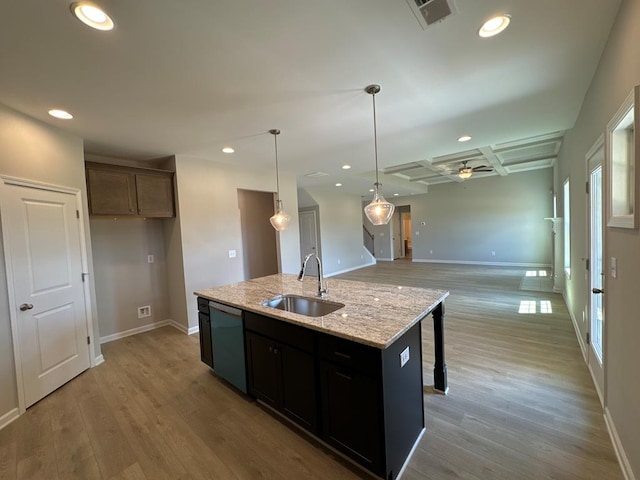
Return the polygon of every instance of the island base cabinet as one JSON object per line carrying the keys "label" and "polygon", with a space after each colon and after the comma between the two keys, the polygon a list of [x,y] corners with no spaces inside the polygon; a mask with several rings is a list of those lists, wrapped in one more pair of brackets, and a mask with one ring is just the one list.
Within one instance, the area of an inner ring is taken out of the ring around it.
{"label": "island base cabinet", "polygon": [[[295,342],[298,327],[276,324],[274,332],[284,334],[275,339],[250,331],[246,331],[246,353],[248,377],[248,393],[281,413],[310,432],[317,433],[318,427],[316,372],[316,362],[312,354],[286,344],[281,340],[288,338]],[[262,331],[269,330],[270,323],[275,321],[263,318],[256,319],[257,315],[246,313],[247,324]]]}
{"label": "island base cabinet", "polygon": [[321,378],[323,432],[323,439],[375,474],[384,478],[382,420],[382,407],[379,401],[381,395],[379,382],[375,378],[323,361],[320,363]]}
{"label": "island base cabinet", "polygon": [[198,297],[198,309],[199,335],[201,361],[213,369],[213,353],[209,303],[207,299]]}
{"label": "island base cabinet", "polygon": [[246,344],[246,349],[248,372],[248,392],[255,397],[273,408],[277,408],[279,404],[280,396],[278,391],[280,382],[278,371],[278,365],[279,361],[274,350],[275,344],[273,340],[250,332],[245,332]]}

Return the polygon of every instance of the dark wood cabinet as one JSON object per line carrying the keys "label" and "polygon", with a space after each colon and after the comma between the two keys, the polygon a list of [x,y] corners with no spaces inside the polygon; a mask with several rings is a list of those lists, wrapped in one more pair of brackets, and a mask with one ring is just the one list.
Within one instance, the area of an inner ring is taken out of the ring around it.
{"label": "dark wood cabinet", "polygon": [[209,367],[213,368],[213,354],[210,317],[209,304],[208,300],[200,297],[197,300],[198,307],[199,333],[201,361],[208,365]]}
{"label": "dark wood cabinet", "polygon": [[279,360],[277,356],[276,344],[272,339],[250,332],[245,333],[248,382],[248,392],[271,407],[278,408],[280,401],[279,388],[280,390],[279,367]]}
{"label": "dark wood cabinet", "polygon": [[248,393],[279,411],[293,421],[315,434],[318,428],[317,391],[316,385],[317,381],[316,362],[312,351],[302,349],[310,347],[313,351],[313,336],[308,330],[245,311],[246,343],[246,356],[248,383]]}
{"label": "dark wood cabinet", "polygon": [[175,213],[174,208],[173,172],[151,169],[146,169],[106,164],[87,162],[86,167],[89,210],[91,215],[132,216],[155,218],[173,217]]}
{"label": "dark wood cabinet", "polygon": [[[396,479],[414,446],[424,431],[424,412],[422,374],[421,321],[415,324],[385,349],[381,349],[306,328],[245,310],[243,313],[247,388],[249,394],[313,434],[375,475],[386,480]],[[201,357],[202,361],[213,367],[209,306],[206,299],[198,297]]]}
{"label": "dark wood cabinet", "polygon": [[384,476],[383,447],[382,437],[383,425],[382,405],[380,383],[375,377],[322,360],[320,365],[321,379],[323,439],[377,475]]}

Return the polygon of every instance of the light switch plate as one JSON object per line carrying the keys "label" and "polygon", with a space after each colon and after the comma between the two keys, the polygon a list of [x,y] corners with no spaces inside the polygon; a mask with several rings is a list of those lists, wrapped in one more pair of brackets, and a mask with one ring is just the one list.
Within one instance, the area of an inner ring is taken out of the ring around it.
{"label": "light switch plate", "polygon": [[617,278],[617,258],[615,257],[611,257],[610,267],[611,275],[612,278]]}
{"label": "light switch plate", "polygon": [[400,354],[400,366],[401,368],[409,361],[410,357],[410,349],[408,345]]}
{"label": "light switch plate", "polygon": [[154,263],[154,255],[148,255],[147,258],[147,260],[149,264]]}
{"label": "light switch plate", "polygon": [[228,253],[228,257],[231,258],[236,258],[236,250],[229,250]]}

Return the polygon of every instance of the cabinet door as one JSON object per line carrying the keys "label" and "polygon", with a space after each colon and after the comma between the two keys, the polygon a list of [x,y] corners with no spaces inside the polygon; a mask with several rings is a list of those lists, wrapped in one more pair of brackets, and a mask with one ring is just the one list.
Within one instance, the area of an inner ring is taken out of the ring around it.
{"label": "cabinet door", "polygon": [[282,399],[281,406],[282,412],[294,421],[306,429],[314,433],[318,430],[316,390],[316,371],[314,357],[310,354],[294,348],[284,346],[278,348],[277,353],[280,357],[282,388]]}
{"label": "cabinet door", "polygon": [[213,368],[213,362],[211,329],[210,316],[199,312],[199,331],[200,341],[201,361]]}
{"label": "cabinet door", "polygon": [[321,378],[323,425],[323,436],[326,441],[359,463],[380,476],[384,477],[383,452],[384,444],[382,424],[383,414],[381,402],[382,396],[378,382],[375,378],[323,361],[321,365]]}
{"label": "cabinet door", "polygon": [[135,183],[135,176],[131,173],[120,171],[93,169],[88,169],[88,190],[90,213],[94,215],[137,215]]}
{"label": "cabinet door", "polygon": [[173,179],[171,174],[162,175],[160,174],[144,174],[136,173],[135,178],[136,185],[138,214],[142,216],[153,217],[174,217],[173,183]]}
{"label": "cabinet door", "polygon": [[280,401],[279,385],[280,385],[278,368],[279,358],[276,354],[275,345],[274,341],[265,337],[249,332],[245,332],[246,350],[246,355],[248,379],[248,389],[249,393],[272,407],[277,408]]}

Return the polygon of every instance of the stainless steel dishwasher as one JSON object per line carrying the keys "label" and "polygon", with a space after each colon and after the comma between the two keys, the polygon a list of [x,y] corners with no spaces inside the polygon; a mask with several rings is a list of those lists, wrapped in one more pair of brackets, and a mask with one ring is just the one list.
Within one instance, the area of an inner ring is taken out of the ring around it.
{"label": "stainless steel dishwasher", "polygon": [[209,303],[210,311],[214,371],[223,378],[243,392],[247,394],[245,359],[244,334],[242,310],[212,301]]}

